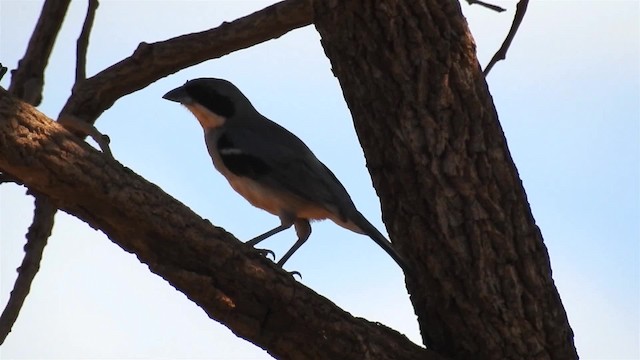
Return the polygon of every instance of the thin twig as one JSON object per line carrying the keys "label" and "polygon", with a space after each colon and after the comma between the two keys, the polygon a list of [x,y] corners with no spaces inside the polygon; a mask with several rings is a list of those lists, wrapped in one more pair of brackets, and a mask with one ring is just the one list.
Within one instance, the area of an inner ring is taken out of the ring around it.
{"label": "thin twig", "polygon": [[93,125],[81,120],[75,116],[63,114],[57,121],[70,131],[77,135],[88,136],[92,138],[98,145],[103,153],[112,159],[114,159],[109,145],[110,139],[107,135],[103,134]]}
{"label": "thin twig", "polygon": [[27,242],[24,247],[25,253],[22,263],[18,270],[18,275],[10,295],[9,300],[0,317],[0,345],[4,342],[7,336],[10,332],[18,316],[22,306],[29,292],[33,280],[39,269],[43,251],[48,239],[51,234],[54,223],[54,215],[57,210],[44,195],[36,195],[33,221],[26,235]]}
{"label": "thin twig", "polygon": [[89,42],[89,38],[95,17],[96,11],[99,5],[98,0],[89,0],[88,3],[87,13],[85,19],[80,35],[77,41],[76,64],[76,75],[75,82],[76,84],[86,79],[86,60]]}
{"label": "thin twig", "polygon": [[466,0],[469,5],[473,5],[475,4],[488,8],[488,9],[493,10],[497,12],[502,12],[506,11],[506,9],[499,6],[484,2],[485,1],[475,0]]}
{"label": "thin twig", "polygon": [[515,36],[522,21],[525,15],[529,0],[520,0],[517,5],[514,20],[508,34],[499,50],[495,54],[485,69],[484,72],[485,78],[492,68],[497,62],[506,58],[506,55],[512,41]]}

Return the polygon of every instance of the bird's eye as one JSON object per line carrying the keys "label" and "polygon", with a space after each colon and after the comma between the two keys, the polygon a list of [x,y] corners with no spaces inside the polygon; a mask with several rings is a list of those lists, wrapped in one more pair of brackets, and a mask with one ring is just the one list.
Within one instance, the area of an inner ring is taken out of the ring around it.
{"label": "bird's eye", "polygon": [[198,103],[214,113],[223,117],[228,118],[232,117],[235,113],[235,106],[232,100],[228,97],[220,93],[215,89],[213,89],[203,84],[194,84],[186,87],[187,92],[191,98],[192,98]]}

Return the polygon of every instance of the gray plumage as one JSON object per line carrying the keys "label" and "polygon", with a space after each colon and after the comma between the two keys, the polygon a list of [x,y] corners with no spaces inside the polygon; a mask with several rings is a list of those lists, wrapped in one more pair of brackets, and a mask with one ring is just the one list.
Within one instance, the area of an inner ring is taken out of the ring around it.
{"label": "gray plumage", "polygon": [[184,105],[195,115],[204,129],[206,144],[215,166],[227,179],[233,188],[251,203],[279,217],[281,225],[247,242],[251,245],[255,245],[270,236],[294,225],[299,239],[277,264],[282,265],[307,239],[311,233],[310,220],[331,219],[337,224],[355,232],[368,235],[380,246],[405,270],[405,264],[390,243],[356,208],[346,190],[336,177],[312,152],[298,137],[276,123],[261,115],[239,89],[226,80],[210,78],[190,80],[184,85],[165,94],[164,98]]}

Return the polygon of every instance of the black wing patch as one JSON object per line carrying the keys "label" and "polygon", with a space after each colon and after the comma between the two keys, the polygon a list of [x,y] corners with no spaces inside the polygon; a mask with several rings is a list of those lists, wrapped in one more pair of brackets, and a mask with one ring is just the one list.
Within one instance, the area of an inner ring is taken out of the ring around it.
{"label": "black wing patch", "polygon": [[217,149],[224,164],[229,170],[236,175],[256,179],[270,172],[271,172],[271,167],[257,156],[245,153],[241,149],[237,148],[225,133],[218,140],[217,145]]}

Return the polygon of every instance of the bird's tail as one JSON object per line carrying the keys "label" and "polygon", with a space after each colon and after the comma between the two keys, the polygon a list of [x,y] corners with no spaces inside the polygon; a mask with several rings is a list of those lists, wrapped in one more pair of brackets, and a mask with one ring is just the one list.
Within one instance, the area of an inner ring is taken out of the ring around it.
{"label": "bird's tail", "polygon": [[406,274],[408,268],[405,261],[395,250],[392,243],[383,235],[378,231],[376,227],[371,224],[360,212],[356,210],[354,216],[350,219],[352,223],[356,225],[360,229],[363,234],[368,236],[382,248],[403,270]]}

